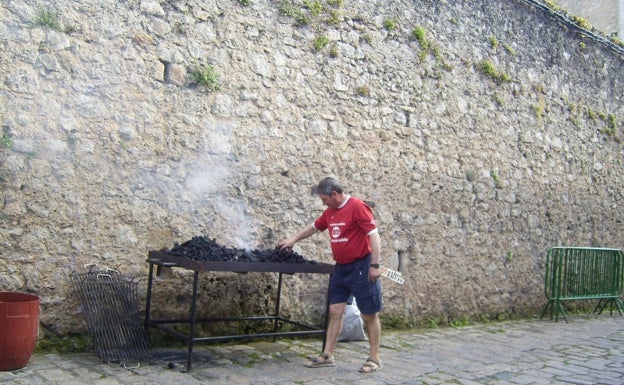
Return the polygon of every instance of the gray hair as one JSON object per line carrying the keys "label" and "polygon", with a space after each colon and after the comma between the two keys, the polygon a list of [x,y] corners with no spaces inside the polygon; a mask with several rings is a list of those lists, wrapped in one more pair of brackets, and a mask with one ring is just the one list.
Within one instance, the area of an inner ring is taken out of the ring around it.
{"label": "gray hair", "polygon": [[330,196],[334,190],[341,195],[343,193],[343,189],[339,182],[335,179],[330,177],[326,177],[320,181],[316,188],[316,193],[325,195]]}

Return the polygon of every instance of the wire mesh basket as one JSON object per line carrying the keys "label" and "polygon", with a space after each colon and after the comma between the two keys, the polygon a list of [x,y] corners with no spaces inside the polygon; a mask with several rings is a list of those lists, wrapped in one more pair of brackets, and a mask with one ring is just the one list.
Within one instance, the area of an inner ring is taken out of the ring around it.
{"label": "wire mesh basket", "polygon": [[108,362],[138,362],[150,358],[150,350],[148,338],[141,318],[138,305],[137,281],[124,279],[118,271],[109,269],[99,270],[95,264],[90,264],[86,273],[71,273],[70,277],[74,291],[78,295],[81,307],[87,321],[90,340],[93,349],[102,360]]}

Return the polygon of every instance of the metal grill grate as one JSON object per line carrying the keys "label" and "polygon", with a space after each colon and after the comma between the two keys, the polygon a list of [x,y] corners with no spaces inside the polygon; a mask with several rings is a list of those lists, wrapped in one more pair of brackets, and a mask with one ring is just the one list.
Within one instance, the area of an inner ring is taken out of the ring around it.
{"label": "metal grill grate", "polygon": [[148,339],[139,312],[137,296],[137,281],[123,279],[118,271],[109,269],[103,270],[98,270],[96,264],[86,265],[89,272],[80,274],[72,273],[70,277],[75,293],[79,296],[81,308],[85,316],[93,349],[100,358],[107,362],[120,362],[124,364],[129,361],[140,361],[150,357]]}

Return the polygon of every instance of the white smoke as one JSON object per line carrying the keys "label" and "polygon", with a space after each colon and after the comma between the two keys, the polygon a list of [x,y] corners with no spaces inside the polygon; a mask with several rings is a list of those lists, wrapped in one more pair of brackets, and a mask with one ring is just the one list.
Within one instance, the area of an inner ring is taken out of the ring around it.
{"label": "white smoke", "polygon": [[222,201],[217,202],[215,209],[220,217],[226,219],[229,229],[227,236],[227,238],[231,243],[231,245],[235,247],[249,250],[254,248],[252,241],[253,236],[255,233],[255,223],[246,212],[246,205],[241,201]]}
{"label": "white smoke", "polygon": [[215,125],[207,128],[205,143],[205,154],[191,164],[191,169],[188,173],[185,181],[186,193],[190,195],[190,201],[198,205],[206,205],[212,209],[216,215],[222,219],[221,223],[225,225],[224,234],[203,234],[227,240],[229,246],[246,249],[252,249],[252,239],[255,232],[256,224],[247,211],[245,202],[232,196],[236,190],[232,183],[239,179],[236,173],[232,168],[231,156],[232,148],[229,137],[232,131],[232,127],[225,125]]}
{"label": "white smoke", "polygon": [[227,186],[228,181],[232,174],[226,164],[221,158],[213,156],[209,156],[200,161],[195,162],[191,165],[192,169],[187,176],[185,183],[186,190],[197,197],[203,197],[207,198],[210,195],[224,193],[225,186]]}

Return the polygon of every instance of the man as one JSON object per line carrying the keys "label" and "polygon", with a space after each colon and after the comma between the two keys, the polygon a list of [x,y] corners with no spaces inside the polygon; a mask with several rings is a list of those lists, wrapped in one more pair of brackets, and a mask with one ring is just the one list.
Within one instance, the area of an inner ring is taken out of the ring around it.
{"label": "man", "polygon": [[333,257],[336,263],[334,273],[331,278],[329,292],[329,319],[324,350],[319,356],[308,362],[306,366],[314,368],[330,366],[335,366],[334,355],[336,344],[342,328],[345,308],[349,297],[353,295],[366,325],[370,346],[370,355],[359,371],[363,373],[371,373],[380,370],[382,366],[379,353],[381,326],[378,315],[382,307],[382,296],[379,263],[381,244],[379,233],[370,207],[359,199],[346,194],[338,181],[332,178],[325,178],[317,185],[317,194],[327,208],[313,223],[308,225],[289,238],[278,243],[278,248],[292,248],[295,243],[316,233],[328,229]]}

